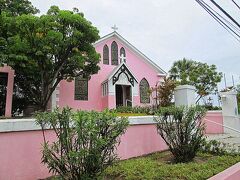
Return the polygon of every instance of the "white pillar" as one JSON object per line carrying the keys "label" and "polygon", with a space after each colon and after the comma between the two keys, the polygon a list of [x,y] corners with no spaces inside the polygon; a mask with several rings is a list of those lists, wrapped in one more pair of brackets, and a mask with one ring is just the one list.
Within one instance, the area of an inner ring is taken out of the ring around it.
{"label": "white pillar", "polygon": [[196,90],[194,86],[188,85],[181,85],[176,87],[174,92],[175,104],[176,106],[180,106],[182,105],[187,106],[191,106],[196,104],[195,100],[196,96],[195,98],[195,92]]}
{"label": "white pillar", "polygon": [[223,121],[224,129],[224,133],[238,133],[235,131],[231,130],[231,128],[236,130],[239,131],[240,131],[240,120],[238,114],[237,96],[237,92],[235,91],[230,91],[226,92],[220,92],[220,96],[222,101],[222,107]]}
{"label": "white pillar", "polygon": [[53,90],[52,97],[52,102],[51,106],[52,112],[55,108],[59,107],[59,92],[60,86],[58,83],[58,85],[54,91]]}

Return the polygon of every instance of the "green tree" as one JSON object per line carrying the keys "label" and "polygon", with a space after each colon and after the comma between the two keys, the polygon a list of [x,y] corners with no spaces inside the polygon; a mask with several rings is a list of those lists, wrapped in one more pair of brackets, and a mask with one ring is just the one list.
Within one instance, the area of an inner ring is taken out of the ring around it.
{"label": "green tree", "polygon": [[39,10],[35,7],[34,7],[30,1],[26,0],[0,0],[0,13],[2,12],[6,12],[10,14],[12,16],[16,16],[24,14],[35,14],[39,12]]}
{"label": "green tree", "polygon": [[[26,0],[0,0],[0,66],[3,66],[3,63],[7,63],[7,59],[12,56],[11,52],[9,50],[8,52],[9,46],[9,42],[11,41],[12,37],[18,33],[15,28],[15,17],[25,14],[35,14],[39,12],[39,10],[32,5],[30,1]],[[17,112],[21,112],[22,110],[26,105],[27,100],[23,95],[22,97],[21,91],[18,86],[17,84],[14,84],[13,105],[13,109],[12,109],[14,114]],[[1,86],[0,91],[4,92],[4,88],[6,88],[5,86]],[[5,105],[5,101],[4,99],[1,103],[4,108]],[[17,93],[16,89],[18,89]]]}
{"label": "green tree", "polygon": [[6,52],[9,39],[10,38],[16,33],[16,30],[10,25],[13,24],[14,24],[14,17],[24,14],[35,14],[39,12],[39,10],[33,6],[31,2],[27,0],[0,0],[0,67],[2,64],[7,56],[7,52]]}
{"label": "green tree", "polygon": [[217,86],[217,83],[221,82],[222,74],[221,72],[217,72],[217,69],[215,65],[208,65],[207,63],[203,63],[191,60],[188,60],[184,58],[183,60],[175,61],[169,72],[170,74],[170,78],[177,81],[177,83],[182,85],[187,84],[195,86],[197,90],[198,96],[197,102],[203,97],[208,95],[212,93],[216,90]]}
{"label": "green tree", "polygon": [[15,32],[11,38],[8,38],[7,58],[6,63],[14,68],[16,73],[15,81],[23,93],[24,97],[28,98],[28,103],[34,104],[38,106],[40,110],[46,110],[50,98],[54,90],[61,80],[71,80],[75,77],[80,76],[88,77],[92,74],[97,73],[99,69],[98,64],[100,56],[95,50],[92,43],[99,39],[98,31],[89,21],[84,18],[83,14],[78,12],[76,9],[73,11],[61,10],[56,6],[52,6],[46,14],[39,17],[29,14],[24,14],[16,17],[9,20],[4,17],[5,21],[9,22],[9,27],[14,28]]}

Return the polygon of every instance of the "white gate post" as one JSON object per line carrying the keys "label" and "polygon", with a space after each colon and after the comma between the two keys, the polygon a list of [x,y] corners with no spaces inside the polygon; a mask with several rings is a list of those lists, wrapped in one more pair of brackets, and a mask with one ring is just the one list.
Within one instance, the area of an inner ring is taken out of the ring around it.
{"label": "white gate post", "polygon": [[227,127],[229,127],[237,130],[240,131],[240,120],[238,114],[237,96],[237,92],[235,91],[229,91],[227,92],[220,92],[220,96],[222,101],[222,107],[223,121],[223,125],[226,126],[225,128],[224,126],[224,133],[236,133],[236,132],[228,128]]}
{"label": "white gate post", "polygon": [[188,85],[180,85],[175,88],[174,95],[175,101],[175,105],[178,106],[184,105],[185,106],[191,106],[196,104],[195,99],[195,92],[196,90],[194,86]]}

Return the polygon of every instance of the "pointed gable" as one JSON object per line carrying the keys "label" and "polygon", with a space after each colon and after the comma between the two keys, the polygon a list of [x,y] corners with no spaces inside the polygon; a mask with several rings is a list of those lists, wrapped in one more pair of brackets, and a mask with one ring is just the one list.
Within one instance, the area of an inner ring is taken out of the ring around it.
{"label": "pointed gable", "polygon": [[137,84],[138,82],[136,78],[124,62],[123,62],[119,65],[108,75],[107,80],[111,80],[112,78],[112,84],[114,85],[119,79],[122,74],[124,74],[126,78],[127,78],[129,83],[133,86],[134,86],[134,80]]}
{"label": "pointed gable", "polygon": [[[95,48],[98,44],[99,44],[112,38],[114,38],[116,39],[126,47],[130,50],[136,55],[142,59],[145,63],[149,65],[160,75],[161,75],[165,76],[167,73],[145,55],[135,47],[131,44],[118,33],[115,31],[111,33],[101,38],[101,39],[94,43]],[[120,54],[122,53],[120,50]]]}

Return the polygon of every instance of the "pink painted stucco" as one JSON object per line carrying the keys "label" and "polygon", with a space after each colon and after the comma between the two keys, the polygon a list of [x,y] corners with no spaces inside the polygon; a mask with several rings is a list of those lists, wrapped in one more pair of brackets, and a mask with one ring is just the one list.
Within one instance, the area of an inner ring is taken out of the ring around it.
{"label": "pink painted stucco", "polygon": [[7,73],[8,73],[7,91],[6,101],[5,116],[6,117],[11,117],[12,113],[12,98],[13,94],[14,78],[14,70],[9,66],[2,66],[4,67],[0,67],[0,72]]}
{"label": "pink painted stucco", "polygon": [[[136,52],[129,48],[118,38],[114,36],[107,39],[95,45],[96,50],[101,56],[101,60],[99,64],[100,68],[99,72],[91,77],[90,81],[88,83],[88,101],[74,100],[74,82],[60,81],[60,86],[59,107],[69,106],[74,109],[93,110],[102,110],[107,107],[111,109],[111,108],[115,108],[116,105],[115,100],[115,96],[111,97],[108,97],[108,100],[102,96],[101,84],[113,70],[116,66],[111,64],[111,44],[114,40],[118,46],[119,55],[121,47],[124,47],[126,54],[126,64],[130,70],[134,75],[139,83],[145,77],[149,83],[150,87],[154,87],[156,83],[160,80],[159,72],[155,69],[149,64],[145,62],[143,58],[139,56]],[[103,48],[106,43],[109,49],[109,65],[103,64]],[[141,105],[139,96],[135,96],[133,99],[133,106]],[[139,84],[136,85],[139,87]]]}
{"label": "pink painted stucco", "polygon": [[223,118],[222,111],[208,111],[204,119],[205,126],[206,126],[205,130],[206,134],[220,134],[224,133],[223,122]]}
{"label": "pink painted stucco", "polygon": [[122,137],[121,139],[121,143],[118,149],[118,155],[119,155],[121,159],[126,159],[143,155],[159,151],[166,150],[167,146],[163,140],[157,132],[155,125],[139,125],[135,126],[130,126],[127,131]]}
{"label": "pink painted stucco", "polygon": [[208,179],[209,180],[239,180],[240,178],[240,162],[236,164],[223,171],[216,175]]}
{"label": "pink painted stucco", "polygon": [[[0,169],[0,180],[35,180],[39,178],[44,178],[49,176],[47,168],[41,164],[41,144],[43,141],[43,139],[41,131],[26,131],[24,132],[20,132],[0,133],[0,160],[1,164]],[[49,140],[53,139],[54,135],[52,131],[47,131],[46,134]]]}
{"label": "pink painted stucco", "polygon": [[[33,180],[50,176],[47,169],[41,162],[41,145],[43,142],[42,132],[38,130],[34,131],[8,132],[0,132],[0,160],[1,164],[0,169],[0,180]],[[122,159],[126,159],[139,156],[150,153],[160,151],[167,149],[167,146],[161,137],[157,133],[155,124],[148,124],[144,125],[130,125],[125,133],[121,138],[121,142],[117,150],[118,155]],[[221,112],[208,112],[206,118],[212,121],[221,122]],[[214,127],[209,123],[206,123],[207,132],[215,133],[220,133],[222,130]],[[55,138],[54,134],[52,130],[45,131],[48,141],[53,141]],[[232,177],[234,178],[237,173],[233,173]]]}
{"label": "pink painted stucco", "polygon": [[[18,132],[0,133],[0,160],[1,164],[0,169],[0,180],[35,180],[41,178],[45,178],[50,176],[46,167],[41,164],[41,144],[43,141],[43,139],[41,131],[25,131],[23,132]],[[138,156],[149,153],[166,149],[167,147],[166,145],[157,133],[155,125],[133,125],[128,128],[126,132],[121,138],[121,143],[117,151],[121,159],[125,159]],[[53,131],[49,130],[46,133],[48,141],[54,140],[54,135]]]}

